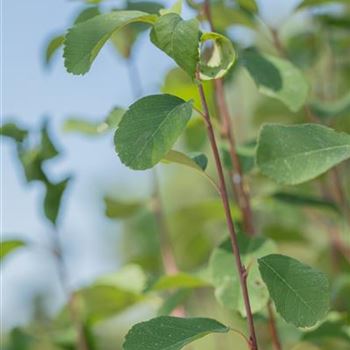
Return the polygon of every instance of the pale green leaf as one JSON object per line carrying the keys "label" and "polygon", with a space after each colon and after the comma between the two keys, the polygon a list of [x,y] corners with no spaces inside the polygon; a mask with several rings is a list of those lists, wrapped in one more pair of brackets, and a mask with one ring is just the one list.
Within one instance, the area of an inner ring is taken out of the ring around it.
{"label": "pale green leaf", "polygon": [[154,25],[151,32],[150,37],[153,44],[163,51],[170,57],[185,71],[192,77],[194,78],[198,61],[199,61],[199,50],[198,52],[200,34],[199,27],[199,22],[195,19],[185,21],[178,15],[174,13],[169,13],[159,18]]}
{"label": "pale green leaf", "polygon": [[259,53],[255,50],[250,49],[242,52],[241,58],[241,62],[257,86],[260,92],[265,95],[280,100],[291,110],[295,112],[299,110],[304,104],[308,95],[309,87],[302,72],[290,62],[284,59],[269,55]]}
{"label": "pale green leaf", "polygon": [[173,4],[169,9],[162,9],[158,12],[162,15],[165,15],[171,13],[175,13],[179,15],[181,15],[183,4],[183,0],[176,0]]}
{"label": "pale green leaf", "polygon": [[258,140],[257,157],[257,164],[263,174],[270,177],[279,183],[288,184],[298,184],[312,179],[320,175],[339,163],[350,158],[350,135],[345,133],[339,133],[327,127],[315,124],[307,124],[288,126],[273,124],[266,124],[262,129]]}
{"label": "pale green leaf", "polygon": [[[209,265],[209,269],[212,281],[215,287],[215,295],[219,302],[226,308],[239,311],[244,316],[246,316],[246,312],[239,281],[239,276],[237,272],[230,240],[228,239],[214,250],[210,258]],[[238,240],[243,264],[248,268],[248,276],[247,281],[251,304],[252,312],[255,313],[265,307],[269,299],[268,291],[261,278],[258,268],[257,260],[258,258],[276,251],[276,247],[272,241],[259,237],[251,239],[244,235],[239,233]]]}
{"label": "pale green leaf", "polygon": [[345,116],[350,117],[350,93],[348,93],[341,98],[337,100],[331,101],[323,101],[315,102],[310,105],[310,108],[313,114],[322,119],[338,117],[339,116]]}
{"label": "pale green leaf", "polygon": [[298,327],[308,327],[312,326],[325,317],[329,309],[330,290],[329,283],[327,278],[324,273],[317,271],[293,258],[287,256],[275,254],[272,254],[258,259],[260,272],[263,279],[268,288],[271,297],[275,304],[278,313],[288,322],[293,324]]}
{"label": "pale green leaf", "polygon": [[197,339],[201,338],[211,333],[227,333],[230,328],[215,320],[206,318],[181,318],[166,316],[161,316],[145,322],[139,323],[133,326],[125,337],[125,341],[123,345],[123,350],[178,350]]}
{"label": "pale green leaf", "polygon": [[298,9],[302,9],[312,7],[323,5],[338,3],[349,4],[349,1],[347,0],[304,0],[298,5]]}
{"label": "pale green leaf", "polygon": [[258,12],[258,8],[257,4],[255,0],[237,0],[238,5],[245,10],[252,13],[256,13]]}
{"label": "pale green leaf", "polygon": [[17,249],[22,247],[26,245],[26,244],[24,241],[20,240],[8,240],[4,241],[1,241],[0,244],[0,261],[2,261],[5,257],[11,253],[15,252]]}
{"label": "pale green leaf", "polygon": [[127,111],[124,115],[115,134],[115,142],[116,150],[122,162],[127,166],[135,170],[139,170],[151,168],[166,156],[175,142],[184,130],[189,119],[192,113],[192,104],[174,96],[163,94],[165,95],[153,95],[142,98],[129,107]]}
{"label": "pale green leaf", "polygon": [[202,56],[200,62],[200,80],[206,80],[217,79],[223,77],[228,71],[232,66],[235,61],[235,52],[232,44],[230,40],[224,36],[217,33],[210,32],[202,34],[200,40],[202,44],[208,41],[213,42],[213,46],[210,55],[209,59],[205,60]]}
{"label": "pale green leaf", "polygon": [[99,15],[85,22],[77,24],[68,31],[64,44],[64,51],[65,65],[68,72],[75,74],[84,74],[89,71],[90,68],[97,55],[103,46],[111,36],[114,33],[129,23],[138,22],[153,24],[157,17],[141,11],[116,11],[109,13]]}
{"label": "pale green leaf", "polygon": [[191,288],[200,288],[208,286],[208,282],[197,276],[193,275],[183,272],[179,272],[173,275],[165,275],[156,280],[152,285],[147,288],[147,291],[157,291],[170,289]]}
{"label": "pale green leaf", "polygon": [[133,201],[135,202],[128,201],[124,201],[108,197],[105,197],[104,199],[106,211],[105,212],[107,217],[114,219],[125,219],[130,217],[136,214],[144,205],[144,203],[140,201]]}

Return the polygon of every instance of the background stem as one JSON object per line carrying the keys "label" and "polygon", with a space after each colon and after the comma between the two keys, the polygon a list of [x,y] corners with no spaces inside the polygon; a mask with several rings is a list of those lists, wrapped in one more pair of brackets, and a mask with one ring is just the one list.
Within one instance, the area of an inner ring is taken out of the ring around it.
{"label": "background stem", "polygon": [[273,309],[271,300],[270,299],[267,306],[269,318],[269,326],[271,337],[273,344],[275,350],[282,350],[282,348],[278,333],[275,320],[274,311]]}

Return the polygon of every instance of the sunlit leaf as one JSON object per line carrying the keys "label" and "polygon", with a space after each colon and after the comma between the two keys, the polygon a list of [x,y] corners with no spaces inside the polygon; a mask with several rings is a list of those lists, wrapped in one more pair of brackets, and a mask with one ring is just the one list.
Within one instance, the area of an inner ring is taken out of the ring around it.
{"label": "sunlit leaf", "polygon": [[205,80],[217,79],[224,76],[232,66],[235,61],[235,52],[232,44],[230,40],[224,36],[217,33],[210,32],[202,34],[200,40],[202,44],[208,41],[214,42],[209,59],[206,60],[202,57],[200,61],[200,79]]}
{"label": "sunlit leaf", "polygon": [[20,240],[8,240],[4,241],[1,241],[0,244],[0,261],[2,261],[5,257],[11,253],[15,252],[17,249],[22,247],[26,245],[26,244],[24,241]]}
{"label": "sunlit leaf", "polygon": [[329,128],[315,124],[307,124],[288,126],[273,124],[267,124],[261,129],[258,141],[257,156],[257,163],[262,173],[280,183],[289,184],[298,184],[312,179],[320,175],[340,162],[350,158],[350,135],[343,133],[339,133]]}
{"label": "sunlit leaf", "polygon": [[192,114],[192,103],[183,100],[177,97],[164,94],[166,95],[154,95],[145,97],[132,104],[124,115],[115,134],[115,142],[116,150],[122,162],[127,166],[136,170],[140,170],[150,168],[159,162],[170,150],[173,145],[184,130],[188,121]]}
{"label": "sunlit leaf", "polygon": [[123,345],[123,350],[144,350],[148,349],[157,350],[177,350],[181,349],[188,344],[211,333],[227,333],[229,328],[215,320],[206,318],[181,318],[166,316],[161,316],[145,322],[139,323],[133,326],[125,337],[125,341]]}
{"label": "sunlit leaf", "polygon": [[265,54],[258,53],[256,50],[250,49],[242,52],[241,57],[241,62],[257,86],[260,92],[265,95],[279,100],[288,106],[288,108],[295,112],[301,108],[305,102],[309,91],[309,87],[302,72],[290,62],[284,59]]}
{"label": "sunlit leaf", "polygon": [[327,277],[321,272],[317,271],[293,258],[287,256],[275,254],[272,254],[258,259],[261,275],[268,288],[271,297],[275,304],[278,313],[288,322],[293,324],[298,327],[310,327],[325,317],[329,309],[330,296],[329,283]]}

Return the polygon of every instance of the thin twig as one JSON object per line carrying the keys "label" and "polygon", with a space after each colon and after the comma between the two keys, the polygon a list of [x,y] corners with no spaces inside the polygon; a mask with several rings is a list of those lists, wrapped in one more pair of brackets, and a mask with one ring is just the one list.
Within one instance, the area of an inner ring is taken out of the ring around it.
{"label": "thin twig", "polygon": [[[211,120],[210,118],[208,105],[202,84],[198,84],[198,88],[204,113],[204,119],[207,129],[208,136],[214,157],[218,175],[220,188],[220,194],[225,213],[227,225],[230,235],[232,248],[239,277],[247,317],[247,321],[249,330],[249,345],[251,350],[257,350],[258,348],[253,316],[251,309],[248,289],[247,286],[247,272],[241,260],[239,247],[235,228],[233,222],[230,207],[229,199],[224,176],[223,169]],[[197,71],[197,78],[199,78],[199,74]]]}
{"label": "thin twig", "polygon": [[275,320],[274,311],[273,309],[271,300],[270,299],[267,306],[269,318],[269,327],[272,340],[275,350],[282,350],[282,346],[279,337]]}

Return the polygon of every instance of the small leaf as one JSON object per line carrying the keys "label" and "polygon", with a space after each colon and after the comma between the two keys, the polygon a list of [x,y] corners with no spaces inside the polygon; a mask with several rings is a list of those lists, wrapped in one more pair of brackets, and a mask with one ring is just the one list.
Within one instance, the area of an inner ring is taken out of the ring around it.
{"label": "small leaf", "polygon": [[250,49],[242,52],[241,62],[257,86],[260,92],[265,95],[280,100],[291,110],[295,112],[301,108],[305,102],[308,95],[309,87],[302,72],[290,62],[284,59],[265,54],[259,54],[256,50]]}
{"label": "small leaf", "polygon": [[51,38],[47,45],[46,51],[45,54],[45,64],[48,65],[51,63],[53,57],[60,47],[62,47],[64,41],[64,37],[63,35],[59,35],[52,38]]}
{"label": "small leaf", "polygon": [[165,15],[170,13],[174,13],[180,15],[181,15],[183,4],[183,0],[176,0],[172,6],[168,9],[162,9],[158,12],[162,15]]}
{"label": "small leaf", "polygon": [[317,271],[293,258],[287,256],[274,254],[258,259],[261,275],[268,288],[270,295],[276,306],[277,311],[287,322],[292,323],[298,327],[310,327],[325,317],[329,309],[329,301],[330,297],[329,284],[327,277],[321,272]]}
{"label": "small leaf", "polygon": [[180,272],[173,275],[166,275],[161,277],[155,281],[152,285],[147,288],[147,291],[155,291],[171,289],[190,288],[200,288],[208,286],[208,282],[199,277],[184,272]]}
{"label": "small leaf", "polygon": [[196,68],[199,60],[199,54],[198,50],[200,33],[199,28],[199,22],[195,19],[185,21],[178,15],[174,13],[169,13],[159,18],[154,25],[151,32],[150,37],[153,44],[166,53],[169,57],[173,58],[176,63],[193,78],[195,77]]}
{"label": "small leaf", "polygon": [[18,249],[26,245],[27,244],[23,241],[19,240],[8,240],[6,241],[1,241],[0,244],[0,261],[2,262],[5,257],[11,253],[12,253]]}
{"label": "small leaf", "polygon": [[258,8],[257,4],[255,0],[237,0],[238,5],[245,10],[252,13],[256,13],[258,12]]}
{"label": "small leaf", "polygon": [[50,159],[55,158],[58,154],[59,156],[59,152],[58,150],[54,144],[49,133],[49,124],[48,120],[45,120],[42,127],[41,132],[41,141],[39,155],[41,161],[49,160]]}
{"label": "small leaf", "polygon": [[123,346],[123,350],[177,350],[181,349],[188,344],[211,333],[227,333],[229,328],[215,320],[206,318],[181,318],[166,316],[161,316],[150,320],[134,325],[127,334]]}
{"label": "small leaf", "polygon": [[116,150],[122,162],[127,166],[133,169],[138,170],[147,169],[152,167],[160,161],[170,150],[173,145],[184,130],[189,119],[192,113],[192,103],[170,95],[150,95],[139,100],[129,107],[128,111],[124,115],[115,134],[115,142]]}
{"label": "small leaf", "polygon": [[88,72],[97,55],[103,46],[111,36],[114,33],[128,24],[133,22],[154,23],[156,16],[140,11],[117,11],[99,15],[85,22],[76,25],[68,31],[64,45],[64,51],[65,65],[68,72],[79,75]]}
{"label": "small leaf", "polygon": [[177,307],[177,306],[182,304],[188,298],[191,293],[191,289],[180,289],[168,297],[166,299],[158,310],[157,312],[157,316],[163,316],[170,315]]}
{"label": "small leaf", "polygon": [[134,215],[144,206],[144,202],[127,202],[115,199],[113,199],[109,197],[105,197],[104,199],[106,210],[106,216],[113,219],[125,219],[130,217]]}
{"label": "small leaf", "polygon": [[97,6],[93,6],[93,7],[84,8],[77,16],[74,22],[74,24],[77,24],[82,23],[100,14],[100,11],[98,7]]}
{"label": "small leaf", "polygon": [[24,141],[28,134],[28,131],[17,126],[15,123],[10,122],[5,124],[1,125],[0,130],[0,135],[8,137],[14,139],[15,141],[20,143]]}
{"label": "small leaf", "polygon": [[184,165],[200,172],[201,172],[205,171],[208,161],[207,157],[203,154],[199,154],[192,157],[190,157],[183,153],[178,151],[172,150],[168,152],[168,153],[164,158],[165,161],[170,162],[177,163],[183,165]]}
{"label": "small leaf", "polygon": [[64,180],[56,184],[51,183],[47,181],[46,184],[46,194],[44,200],[44,212],[46,217],[55,225],[56,225],[57,220],[61,206],[62,197],[70,180],[70,176]]}
{"label": "small leaf", "polygon": [[[230,239],[227,239],[218,247],[213,252],[209,261],[209,269],[212,281],[215,287],[215,295],[218,301],[226,308],[239,311],[245,317],[246,313],[244,302],[241,291],[238,274],[236,270]],[[255,313],[265,307],[269,299],[268,291],[261,278],[258,268],[257,259],[265,255],[276,251],[276,247],[272,241],[259,237],[251,239],[240,233],[238,236],[238,242],[241,253],[242,261],[248,269],[248,276],[247,281],[250,297],[252,312]]]}
{"label": "small leaf", "polygon": [[339,133],[329,128],[315,124],[304,124],[300,125],[286,126],[275,124],[267,124],[261,129],[258,141],[257,156],[257,163],[262,173],[280,183],[287,184],[298,184],[312,179],[320,175],[339,163],[350,158],[350,135],[345,133]]}
{"label": "small leaf", "polygon": [[201,58],[200,65],[200,80],[206,80],[217,79],[224,76],[232,66],[235,61],[235,52],[232,44],[230,40],[224,36],[217,33],[210,32],[202,34],[200,40],[203,45],[207,41],[213,41],[213,46],[212,51],[210,57],[207,61]]}

